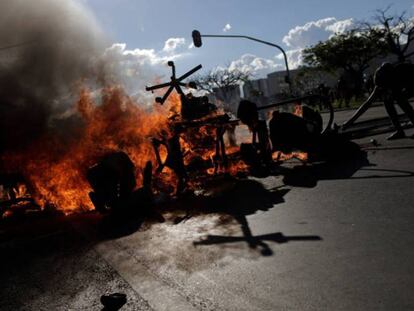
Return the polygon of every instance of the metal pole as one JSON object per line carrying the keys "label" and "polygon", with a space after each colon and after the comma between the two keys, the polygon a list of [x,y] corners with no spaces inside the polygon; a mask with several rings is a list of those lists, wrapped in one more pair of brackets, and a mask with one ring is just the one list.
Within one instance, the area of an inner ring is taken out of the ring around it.
{"label": "metal pole", "polygon": [[201,35],[201,37],[206,37],[227,38],[242,38],[254,41],[274,47],[275,47],[281,51],[284,57],[285,64],[286,70],[286,82],[288,83],[290,92],[292,93],[292,89],[290,77],[290,73],[288,63],[287,56],[283,48],[273,43],[255,38],[249,36],[237,35]]}

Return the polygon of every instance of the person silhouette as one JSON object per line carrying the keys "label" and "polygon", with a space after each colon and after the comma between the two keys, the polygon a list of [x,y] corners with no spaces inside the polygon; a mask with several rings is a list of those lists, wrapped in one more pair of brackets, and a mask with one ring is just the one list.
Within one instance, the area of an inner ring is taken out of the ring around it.
{"label": "person silhouette", "polygon": [[399,63],[394,65],[390,63],[383,63],[376,71],[374,77],[374,82],[377,87],[379,87],[382,92],[384,99],[384,103],[386,110],[396,131],[386,138],[390,140],[400,139],[406,137],[405,133],[401,125],[397,112],[395,108],[395,104],[399,105],[410,121],[414,126],[414,111],[409,102],[410,97],[414,96],[414,84],[411,82],[414,77],[414,65],[410,63]]}

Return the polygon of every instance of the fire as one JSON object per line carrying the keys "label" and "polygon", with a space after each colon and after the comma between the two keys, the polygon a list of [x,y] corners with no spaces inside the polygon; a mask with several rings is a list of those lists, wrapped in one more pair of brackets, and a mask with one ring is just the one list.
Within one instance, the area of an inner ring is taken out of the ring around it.
{"label": "fire", "polygon": [[303,116],[303,112],[302,105],[300,103],[296,103],[294,107],[293,114],[297,116],[301,117]]}
{"label": "fire", "polygon": [[[66,134],[50,133],[36,140],[24,150],[10,152],[0,155],[0,160],[10,172],[19,172],[28,185],[21,185],[14,189],[16,197],[30,196],[41,207],[52,206],[67,214],[78,211],[94,209],[89,196],[91,188],[86,178],[86,171],[106,154],[111,152],[124,151],[136,166],[136,179],[138,187],[142,185],[142,170],[149,159],[156,166],[157,161],[152,142],[152,138],[167,138],[173,136],[171,124],[172,120],[178,123],[181,102],[178,95],[172,95],[164,105],[157,105],[147,109],[133,100],[118,86],[102,88],[99,100],[95,99],[92,92],[84,88],[80,90],[79,98],[74,104],[77,120],[77,129]],[[213,166],[215,151],[215,129],[211,126],[203,126],[199,128],[189,129],[180,134],[180,143],[183,153],[185,165],[189,165],[193,161],[206,161],[204,168],[206,174],[215,173]],[[164,167],[161,173],[153,177],[158,190],[173,192],[178,179],[170,168]],[[220,171],[236,174],[239,169],[245,170],[247,166],[241,160]],[[167,156],[167,149],[161,145],[159,149],[160,159],[163,163]],[[234,147],[229,153],[235,152]]]}
{"label": "fire", "polygon": [[12,189],[13,192],[15,197],[18,198],[23,198],[30,197],[30,195],[28,191],[27,186],[25,184],[19,183],[16,187]]}
{"label": "fire", "polygon": [[[286,161],[294,158],[299,160],[305,162],[308,160],[308,153],[304,152],[301,152],[297,151],[286,154],[280,151],[275,151],[272,155],[273,160],[278,161]],[[302,106],[300,102],[297,102],[294,106],[293,110],[293,114],[297,116],[302,117],[303,115],[303,111]]]}
{"label": "fire", "polygon": [[282,152],[278,151],[275,151],[272,156],[273,160],[278,161],[286,161],[294,158],[299,160],[305,162],[308,160],[308,153],[304,152],[293,152],[286,154]]}
{"label": "fire", "polygon": [[[30,186],[33,197],[40,206],[53,205],[67,213],[79,210],[88,210],[94,208],[88,197],[90,188],[85,175],[87,168],[94,164],[100,157],[109,152],[122,150],[128,154],[137,168],[136,177],[138,186],[142,183],[142,170],[148,160],[156,163],[150,138],[158,135],[162,132],[168,132],[168,113],[171,107],[175,107],[179,101],[177,97],[171,97],[170,102],[151,110],[147,110],[138,105],[118,87],[107,87],[102,90],[102,101],[99,105],[94,100],[90,91],[86,89],[81,90],[76,106],[79,117],[79,127],[76,134],[69,138],[60,136],[56,134],[50,134],[35,141],[25,151],[4,153],[1,159],[8,169],[20,172],[24,177]],[[16,194],[21,193],[20,187]]]}

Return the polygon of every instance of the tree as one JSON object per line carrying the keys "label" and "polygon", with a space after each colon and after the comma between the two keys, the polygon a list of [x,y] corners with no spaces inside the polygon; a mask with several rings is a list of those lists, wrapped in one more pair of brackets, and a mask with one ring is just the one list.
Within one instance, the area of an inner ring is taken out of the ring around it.
{"label": "tree", "polygon": [[343,75],[348,80],[354,83],[353,88],[356,96],[361,95],[363,86],[363,78],[364,72],[369,66],[370,61],[377,56],[385,54],[387,48],[381,34],[374,29],[367,29],[364,31],[354,29],[344,33],[336,34],[324,42],[320,42],[313,46],[304,50],[304,63],[312,67],[316,67],[329,72],[335,72],[339,69],[343,70]]}
{"label": "tree", "polygon": [[239,85],[249,80],[251,74],[247,72],[236,69],[231,70],[227,68],[218,68],[209,71],[206,75],[200,75],[196,76],[193,80],[197,84],[198,88],[205,91],[210,94],[214,94],[218,100],[223,102],[225,106],[231,104],[231,98],[235,88],[239,87]]}
{"label": "tree", "polygon": [[344,33],[336,34],[324,42],[320,42],[313,46],[304,50],[304,63],[310,66],[316,67],[329,72],[335,72],[339,69],[343,70],[344,74],[350,77],[355,84],[354,89],[356,95],[360,95],[362,90],[363,82],[363,73],[369,66],[370,61],[374,58],[385,53],[386,49],[386,45],[379,32],[374,29],[368,29],[364,31],[354,29]]}
{"label": "tree", "polygon": [[316,67],[310,67],[302,66],[298,68],[297,73],[292,81],[293,88],[298,95],[302,96],[311,93],[317,89],[320,85],[325,83],[325,78],[323,77],[329,74],[325,72]]}
{"label": "tree", "polygon": [[374,17],[374,23],[369,23],[367,22],[363,23],[361,28],[363,32],[369,31],[375,33],[385,45],[388,52],[397,56],[399,62],[403,62],[410,56],[414,54],[414,52],[407,54],[410,46],[414,39],[414,21],[412,17],[407,17],[405,12],[398,15],[393,15],[389,14],[390,6],[385,9],[380,9],[376,11],[376,15]]}

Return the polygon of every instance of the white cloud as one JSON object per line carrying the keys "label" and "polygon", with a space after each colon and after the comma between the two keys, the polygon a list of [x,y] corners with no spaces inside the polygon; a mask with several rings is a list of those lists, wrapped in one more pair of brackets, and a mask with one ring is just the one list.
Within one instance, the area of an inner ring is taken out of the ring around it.
{"label": "white cloud", "polygon": [[326,30],[331,31],[333,34],[338,33],[343,33],[351,29],[355,26],[352,18],[344,20],[342,20],[338,21],[333,24],[326,27]]}
{"label": "white cloud", "polygon": [[[302,53],[303,49],[319,42],[320,41],[324,41],[328,39],[336,33],[342,33],[350,29],[354,26],[354,22],[352,18],[343,20],[338,20],[332,16],[327,18],[321,19],[316,21],[312,21],[300,26],[297,26],[290,30],[286,36],[284,36],[283,41],[290,49],[286,51],[289,66],[292,70],[303,64],[303,58]],[[283,61],[283,55],[279,54],[276,58]]]}
{"label": "white cloud", "polygon": [[227,32],[227,31],[231,30],[232,26],[228,23],[227,23],[222,30],[223,32]]}
{"label": "white cloud", "polygon": [[[295,69],[297,68],[301,65],[303,65],[303,60],[302,49],[294,49],[292,50],[287,50],[286,53],[288,61],[289,69]],[[284,55],[281,53],[276,56],[276,57],[283,65],[283,70],[285,67]]]}
{"label": "white cloud", "polygon": [[105,72],[111,73],[105,77],[107,82],[116,83],[123,85],[127,93],[139,99],[140,102],[148,103],[153,101],[153,95],[149,92],[145,91],[145,86],[157,83],[165,75],[170,74],[170,68],[166,66],[167,61],[174,60],[185,56],[189,54],[188,52],[182,52],[178,51],[178,47],[184,44],[186,41],[178,40],[170,40],[178,38],[171,38],[166,41],[163,49],[158,51],[151,49],[128,49],[125,43],[116,43],[106,49],[102,57],[102,62],[106,68]]}
{"label": "white cloud", "polygon": [[[297,68],[303,64],[303,56],[302,52],[305,47],[315,44],[320,41],[326,40],[336,33],[342,33],[350,29],[355,25],[352,19],[338,20],[333,17],[329,17],[315,21],[312,21],[300,26],[297,26],[290,30],[286,36],[284,36],[283,41],[290,49],[286,50],[289,68],[293,69]],[[251,72],[256,76],[263,76],[271,72],[279,70],[285,70],[285,61],[282,53],[278,53],[274,58],[263,58],[250,54],[244,54],[239,59],[232,61],[229,67],[230,70],[235,69]]]}
{"label": "white cloud", "polygon": [[352,28],[353,24],[353,19],[339,20],[333,17],[329,17],[315,21],[312,21],[300,26],[297,26],[290,30],[286,36],[284,36],[283,41],[287,46],[293,49],[305,48],[318,42],[326,40],[331,36],[336,33],[341,33]]}
{"label": "white cloud", "polygon": [[252,54],[244,54],[238,59],[231,62],[229,66],[229,70],[239,70],[245,72],[249,72],[256,76],[263,76],[273,71],[283,69],[282,65],[278,64],[275,60],[258,57]]}
{"label": "white cloud", "polygon": [[185,38],[169,38],[169,39],[165,41],[165,44],[163,50],[164,52],[168,52],[170,53],[175,51],[176,49],[185,44]]}

